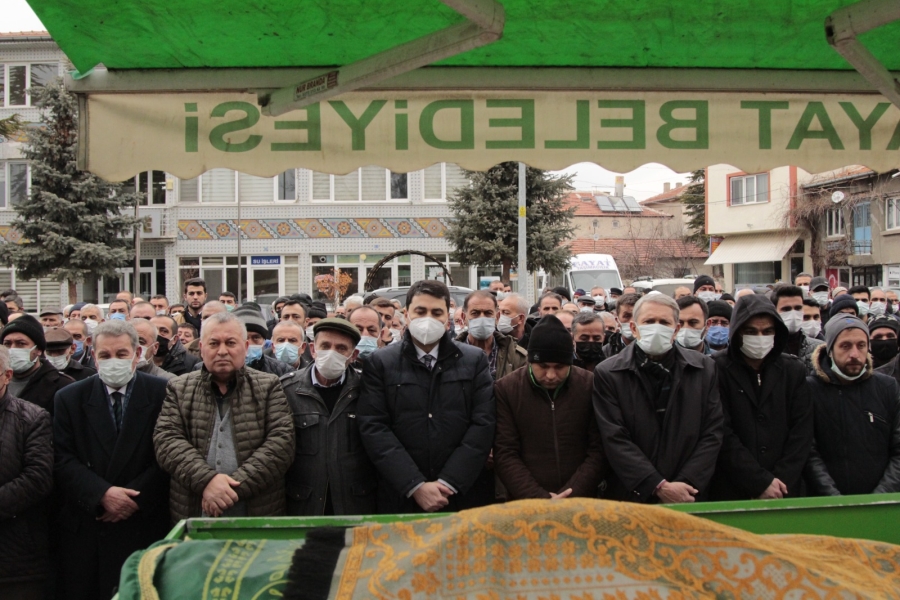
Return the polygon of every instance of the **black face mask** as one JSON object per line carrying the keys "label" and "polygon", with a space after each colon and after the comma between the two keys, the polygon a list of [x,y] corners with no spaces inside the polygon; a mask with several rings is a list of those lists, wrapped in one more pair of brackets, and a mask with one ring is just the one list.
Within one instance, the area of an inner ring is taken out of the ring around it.
{"label": "black face mask", "polygon": [[577,356],[582,360],[588,363],[597,362],[603,358],[603,342],[576,342],[575,346]]}
{"label": "black face mask", "polygon": [[900,351],[900,346],[898,346],[898,340],[894,339],[886,339],[882,340],[872,340],[870,343],[872,356],[879,361],[885,363],[894,358]]}
{"label": "black face mask", "polygon": [[157,338],[158,348],[155,355],[160,357],[165,356],[169,353],[170,340],[159,335]]}

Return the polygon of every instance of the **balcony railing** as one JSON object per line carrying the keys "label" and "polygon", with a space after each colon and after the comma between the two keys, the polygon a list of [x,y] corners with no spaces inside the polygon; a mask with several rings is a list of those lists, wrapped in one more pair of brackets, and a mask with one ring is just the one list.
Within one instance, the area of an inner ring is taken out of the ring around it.
{"label": "balcony railing", "polygon": [[870,255],[872,252],[872,240],[854,240],[851,242],[852,246],[852,251],[853,255]]}

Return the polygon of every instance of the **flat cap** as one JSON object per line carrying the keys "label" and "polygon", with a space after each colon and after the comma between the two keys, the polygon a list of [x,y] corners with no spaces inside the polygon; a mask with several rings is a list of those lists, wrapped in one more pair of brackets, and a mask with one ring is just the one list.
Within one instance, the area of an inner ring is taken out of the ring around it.
{"label": "flat cap", "polygon": [[354,345],[359,343],[361,336],[357,328],[344,319],[334,318],[326,318],[316,322],[313,326],[313,333],[314,337],[321,331],[327,330],[346,335],[352,339]]}
{"label": "flat cap", "polygon": [[54,327],[46,329],[44,333],[47,349],[65,349],[71,346],[74,342],[72,335],[62,327]]}
{"label": "flat cap", "polygon": [[57,314],[62,315],[63,313],[62,309],[58,306],[45,306],[38,315],[42,317],[46,315]]}

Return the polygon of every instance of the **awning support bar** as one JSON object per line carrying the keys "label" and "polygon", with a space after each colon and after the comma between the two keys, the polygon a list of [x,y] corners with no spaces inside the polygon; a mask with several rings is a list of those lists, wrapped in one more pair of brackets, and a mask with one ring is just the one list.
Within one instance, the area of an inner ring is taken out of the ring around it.
{"label": "awning support bar", "polygon": [[858,39],[858,35],[900,19],[900,3],[896,0],[864,0],[835,11],[825,20],[825,29],[827,41],[842,56],[869,82],[896,106],[900,108],[900,84],[883,65]]}
{"label": "awning support bar", "polygon": [[342,67],[270,93],[258,94],[258,100],[264,115],[276,116],[368,85],[372,85],[418,68],[501,39],[506,15],[502,6],[497,0],[441,0],[445,4],[462,15],[468,20]]}

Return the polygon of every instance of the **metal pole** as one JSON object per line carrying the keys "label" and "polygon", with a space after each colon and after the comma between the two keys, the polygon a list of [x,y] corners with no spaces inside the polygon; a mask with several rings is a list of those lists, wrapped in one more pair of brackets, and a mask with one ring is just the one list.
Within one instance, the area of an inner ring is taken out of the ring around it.
{"label": "metal pole", "polygon": [[237,201],[237,262],[238,266],[237,279],[237,303],[242,305],[242,260],[241,237],[242,230],[241,225],[241,211],[240,194],[238,194]]}
{"label": "metal pole", "polygon": [[[133,282],[131,292],[136,296],[140,295],[140,251],[141,231],[143,226],[142,222],[138,221],[137,225],[134,230],[134,249]],[[135,219],[139,220],[139,194],[135,194],[134,213]]]}
{"label": "metal pole", "polygon": [[518,192],[518,257],[517,264],[518,292],[524,295],[529,304],[533,302],[533,291],[529,285],[529,280],[527,268],[527,241],[526,218],[527,214],[526,203],[526,165],[520,161],[519,165]]}

